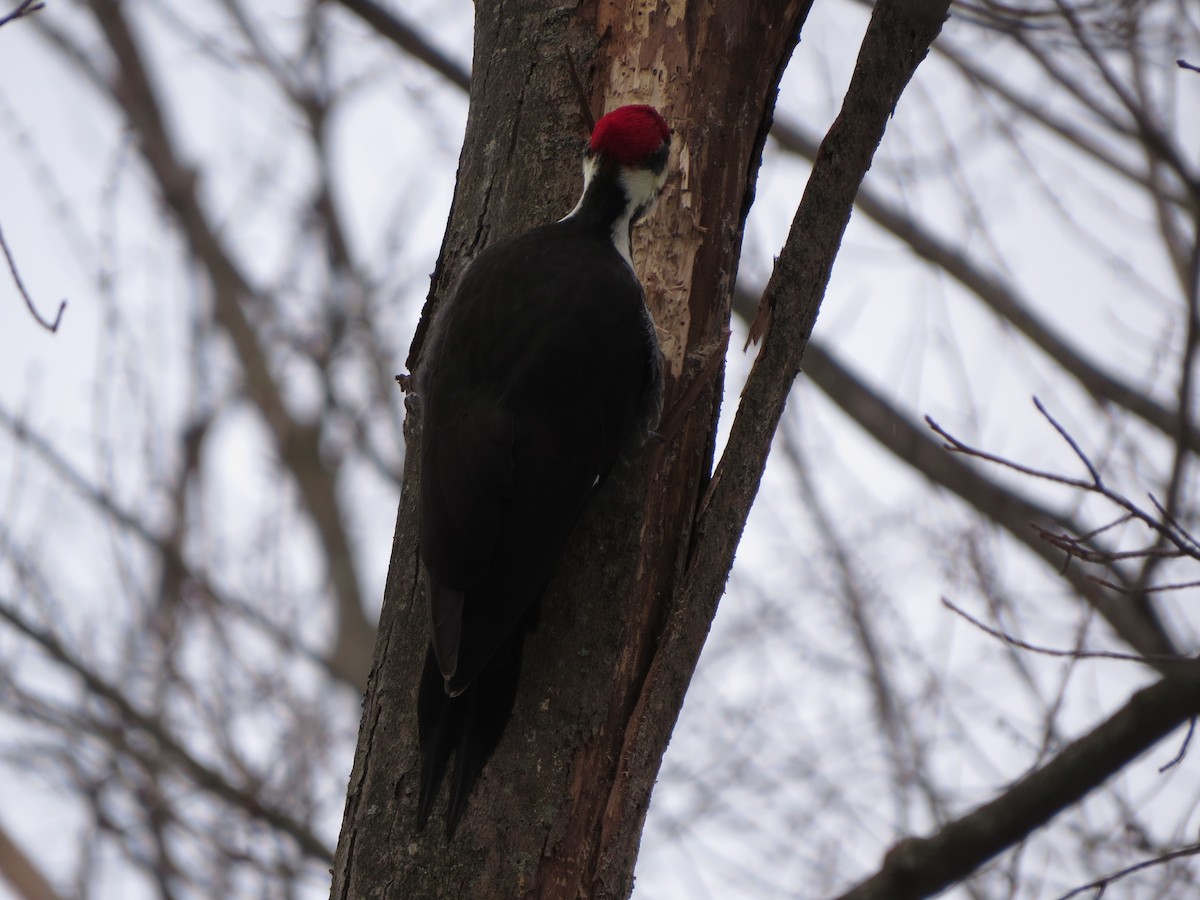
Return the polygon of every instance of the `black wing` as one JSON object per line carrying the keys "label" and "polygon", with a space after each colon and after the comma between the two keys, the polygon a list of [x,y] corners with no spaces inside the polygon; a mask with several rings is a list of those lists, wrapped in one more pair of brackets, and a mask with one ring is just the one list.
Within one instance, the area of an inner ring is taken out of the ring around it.
{"label": "black wing", "polygon": [[658,351],[638,281],[605,236],[596,236],[584,254],[568,223],[558,223],[490,248],[473,263],[436,327],[421,384],[423,419],[421,498],[422,550],[431,589],[432,640],[442,674],[453,692],[469,684],[540,593],[557,564],[566,537],[589,495],[610,469],[658,399]]}
{"label": "black wing", "polygon": [[420,497],[422,557],[427,571],[432,645],[422,681],[420,711],[423,772],[419,819],[423,824],[452,751],[459,752],[448,825],[452,831],[469,791],[505,727],[514,699],[525,624],[559,561],[567,535],[586,502],[617,459],[654,422],[662,399],[659,349],[637,280],[605,234],[585,236],[568,220],[494,246],[476,258],[434,327],[419,384],[423,419]]}

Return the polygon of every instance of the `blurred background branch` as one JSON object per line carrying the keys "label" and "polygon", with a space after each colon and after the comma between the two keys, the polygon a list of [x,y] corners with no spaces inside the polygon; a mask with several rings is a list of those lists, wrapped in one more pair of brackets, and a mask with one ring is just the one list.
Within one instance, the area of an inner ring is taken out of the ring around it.
{"label": "blurred background branch", "polygon": [[[1134,755],[1193,715],[1194,687],[1175,680],[1173,661],[1200,651],[1194,543],[1198,530],[1196,392],[1200,84],[1188,55],[1200,40],[1191,0],[1145,2],[959,2],[894,121],[861,191],[750,522],[648,812],[635,897],[834,897],[897,864],[936,867],[937,844],[895,844],[910,835],[952,836],[1016,785],[1042,784],[1078,753],[1153,710],[1172,709],[1041,807],[1010,846],[971,845],[978,871],[947,896],[981,898],[1060,896],[1120,871],[1129,896],[1182,896],[1197,880],[1195,856],[1175,853],[1195,836],[1200,788],[1191,753],[1165,773]],[[25,280],[72,298],[72,324],[51,341],[22,313],[0,326],[0,789],[9,841],[44,878],[24,896],[323,897],[368,673],[404,460],[402,399],[393,384],[422,305],[450,204],[466,113],[473,7],[463,0],[206,2],[52,4],[0,37],[1,184]],[[747,230],[729,346],[740,349],[821,141],[840,105],[869,2],[818,3],[782,89]],[[921,421],[928,414],[965,446],[1042,471],[1062,473],[1064,444],[1027,406],[1039,395],[1107,487],[1162,527],[1149,527],[1107,496],[947,452]],[[1028,646],[1144,659],[1143,665],[1040,654],[994,638],[941,606],[943,595],[984,626]],[[735,349],[725,357],[727,402],[738,398],[750,361]]]}

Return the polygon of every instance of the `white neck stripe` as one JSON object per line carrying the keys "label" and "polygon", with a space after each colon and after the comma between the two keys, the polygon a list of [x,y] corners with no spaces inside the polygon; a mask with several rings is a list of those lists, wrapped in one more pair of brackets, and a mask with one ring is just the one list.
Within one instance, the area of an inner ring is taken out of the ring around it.
{"label": "white neck stripe", "polygon": [[[631,222],[636,212],[641,211],[644,217],[652,211],[666,176],[666,170],[656,173],[647,169],[621,166],[618,170],[618,179],[626,198],[625,208],[612,226],[611,238],[618,252],[629,266],[633,268],[630,236]],[[583,165],[584,175],[583,191],[577,204],[561,221],[566,221],[580,212],[589,187],[599,169],[599,157],[585,157]]]}

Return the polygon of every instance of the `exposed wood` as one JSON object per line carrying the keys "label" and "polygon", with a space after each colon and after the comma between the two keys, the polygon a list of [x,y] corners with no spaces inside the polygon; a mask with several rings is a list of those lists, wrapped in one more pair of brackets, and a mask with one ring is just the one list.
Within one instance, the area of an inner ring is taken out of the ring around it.
{"label": "exposed wood", "polygon": [[[438,827],[413,833],[416,787],[415,692],[426,639],[413,492],[402,499],[377,648],[334,873],[333,897],[628,897],[649,795],[753,494],[739,496],[746,506],[723,526],[705,512],[707,529],[729,529],[729,543],[700,576],[687,568],[696,551],[695,525],[708,485],[721,380],[710,361],[725,339],[741,238],[780,77],[811,0],[767,0],[738,4],[668,0],[656,3],[585,2],[577,9],[540,0],[504,3],[502,7],[478,3],[471,109],[451,219],[423,319],[430,314],[469,259],[490,241],[560,216],[571,207],[580,183],[577,151],[584,137],[576,90],[562,52],[569,46],[598,114],[626,102],[652,102],[675,130],[671,174],[659,211],[635,241],[635,256],[659,329],[667,364],[667,410],[683,396],[691,403],[667,441],[652,445],[612,480],[578,525],[546,598],[539,629],[527,645],[522,685],[508,734],[487,768],[451,845]],[[885,59],[869,62],[842,136],[848,167],[825,172],[827,200],[841,204],[820,228],[821,265],[827,275],[854,194],[896,99],[941,23],[904,3],[891,3],[867,55],[885,45]],[[779,291],[784,331],[768,348],[794,331],[797,299]],[[786,393],[797,366],[788,360],[773,376],[772,390]],[[414,339],[408,366],[419,367],[424,327]],[[815,316],[823,281],[810,294],[806,315]],[[405,483],[415,484],[416,454],[409,454]],[[409,416],[408,438],[415,439],[419,416]],[[886,88],[872,99],[872,78]]]}

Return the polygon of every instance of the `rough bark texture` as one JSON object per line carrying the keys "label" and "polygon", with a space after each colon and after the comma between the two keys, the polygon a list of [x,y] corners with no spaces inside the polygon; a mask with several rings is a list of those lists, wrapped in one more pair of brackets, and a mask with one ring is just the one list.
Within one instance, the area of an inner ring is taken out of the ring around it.
{"label": "rough bark texture", "polygon": [[[641,229],[634,251],[667,356],[667,410],[702,373],[706,381],[668,442],[651,447],[613,479],[573,533],[563,566],[546,595],[539,630],[527,643],[521,690],[508,732],[474,794],[454,841],[447,846],[438,820],[420,834],[413,831],[417,781],[414,699],[426,639],[426,617],[418,567],[415,492],[406,489],[400,505],[391,567],[334,875],[332,897],[626,897],[631,891],[633,866],[648,797],[666,740],[631,766],[623,754],[628,729],[688,546],[691,524],[711,466],[721,368],[702,365],[722,347],[742,233],[778,81],[812,0],[761,0],[737,4],[667,0],[644,2],[522,0],[500,3],[477,2],[471,109],[450,221],[425,317],[477,251],[498,238],[559,217],[571,207],[580,185],[579,153],[586,132],[564,54],[569,46],[597,114],[627,102],[650,102],[662,111],[675,131],[671,179],[653,223]],[[408,368],[419,366],[423,327],[415,337]],[[405,484],[415,484],[416,454],[409,454]],[[419,424],[411,415],[407,427],[411,447]]]}
{"label": "rough bark texture", "polygon": [[[472,255],[491,240],[563,214],[579,187],[574,141],[577,101],[569,78],[565,46],[591,81],[594,114],[630,101],[656,104],[675,128],[673,174],[661,209],[634,248],[667,357],[667,437],[613,479],[579,524],[545,600],[540,629],[527,646],[521,690],[507,736],[485,772],[452,845],[435,829],[412,833],[417,778],[414,701],[426,636],[413,491],[403,496],[377,648],[334,873],[333,897],[627,897],[650,791],[730,565],[786,394],[796,374],[852,201],[897,100],[941,24],[948,0],[890,0],[876,10],[842,114],[827,140],[768,293],[773,319],[734,426],[738,445],[708,484],[730,301],[741,237],[779,77],[811,0],[767,0],[742,4],[590,1],[573,8],[538,0],[478,5],[472,104],[455,201],[429,304],[435,304]],[[419,366],[423,330],[418,331],[408,365]],[[413,485],[417,458],[411,453],[406,478]],[[410,441],[420,423],[409,417]]]}
{"label": "rough bark texture", "polygon": [[695,514],[685,566],[674,587],[674,596],[629,727],[622,759],[628,782],[617,786],[628,797],[648,796],[650,784],[637,781],[657,771],[657,761],[669,737],[726,582],[786,399],[799,369],[857,192],[900,96],[943,24],[950,0],[880,0],[873,13],[840,114],[823,142],[808,184],[763,298],[760,333],[763,343],[744,389],[725,451]]}

